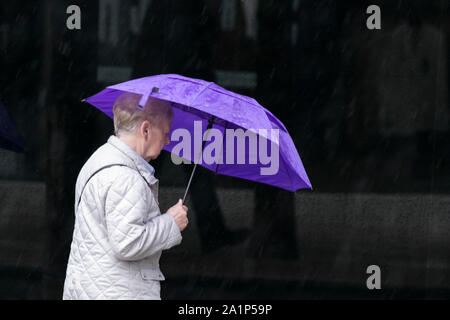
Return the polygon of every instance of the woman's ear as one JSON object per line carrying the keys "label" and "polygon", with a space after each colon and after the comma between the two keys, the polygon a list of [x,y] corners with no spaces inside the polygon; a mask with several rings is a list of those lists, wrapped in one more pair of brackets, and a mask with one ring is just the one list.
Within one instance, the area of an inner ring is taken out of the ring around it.
{"label": "woman's ear", "polygon": [[142,124],[142,132],[143,134],[146,139],[149,138],[149,137],[151,133],[151,125],[149,121],[147,120],[145,120]]}

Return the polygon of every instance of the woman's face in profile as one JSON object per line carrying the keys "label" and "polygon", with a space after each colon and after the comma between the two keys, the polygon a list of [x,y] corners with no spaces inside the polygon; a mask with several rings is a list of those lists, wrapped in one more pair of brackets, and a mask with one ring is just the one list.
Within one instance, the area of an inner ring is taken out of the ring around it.
{"label": "woman's face in profile", "polygon": [[147,161],[153,160],[157,158],[161,152],[165,145],[170,144],[170,139],[169,135],[171,127],[171,118],[162,118],[162,120],[157,126],[153,125],[150,125],[150,134],[148,140],[148,146],[145,159]]}

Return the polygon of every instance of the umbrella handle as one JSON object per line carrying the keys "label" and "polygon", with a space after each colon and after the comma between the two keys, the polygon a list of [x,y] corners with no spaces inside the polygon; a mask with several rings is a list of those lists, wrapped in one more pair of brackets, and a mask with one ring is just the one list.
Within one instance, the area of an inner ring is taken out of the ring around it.
{"label": "umbrella handle", "polygon": [[182,201],[184,203],[193,177],[195,171],[198,163],[202,154],[205,143],[206,143],[209,132],[212,127],[214,120],[214,116],[213,116],[209,119],[207,129],[205,134],[205,138],[202,142],[202,146],[200,152],[198,156],[197,162],[195,164],[191,174],[190,177],[189,181],[184,194]]}

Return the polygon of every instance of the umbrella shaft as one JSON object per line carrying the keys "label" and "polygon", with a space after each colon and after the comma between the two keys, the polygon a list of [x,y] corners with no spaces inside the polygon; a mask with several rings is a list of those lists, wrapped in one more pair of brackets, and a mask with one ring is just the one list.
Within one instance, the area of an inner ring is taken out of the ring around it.
{"label": "umbrella shaft", "polygon": [[194,173],[197,166],[197,163],[195,163],[194,167],[189,180],[187,187],[185,191],[185,194],[184,194],[182,202],[184,203],[185,201],[186,196],[188,192],[190,186]]}
{"label": "umbrella shaft", "polygon": [[209,121],[205,135],[205,139],[202,142],[202,146],[198,157],[193,169],[184,195],[182,201],[184,203],[186,197],[195,171],[201,155],[202,155],[203,149],[207,140],[208,135],[211,128],[212,128],[214,117],[211,117],[211,118]]}

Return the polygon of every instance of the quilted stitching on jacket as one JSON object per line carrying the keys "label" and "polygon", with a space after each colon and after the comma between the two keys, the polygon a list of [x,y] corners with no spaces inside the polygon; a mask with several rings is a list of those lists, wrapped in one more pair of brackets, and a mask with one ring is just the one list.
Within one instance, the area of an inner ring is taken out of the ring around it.
{"label": "quilted stitching on jacket", "polygon": [[[164,277],[159,268],[159,259],[162,252],[180,243],[182,236],[173,218],[167,214],[161,214],[158,204],[158,181],[152,174],[151,167],[130,147],[115,136],[111,136],[105,144],[95,151],[82,168],[76,181],[75,212],[75,223],[64,288],[63,299],[160,299],[160,282]],[[100,171],[86,183],[90,176],[101,167],[115,162],[126,166],[113,166]],[[77,208],[77,201],[85,183],[86,185]]]}

